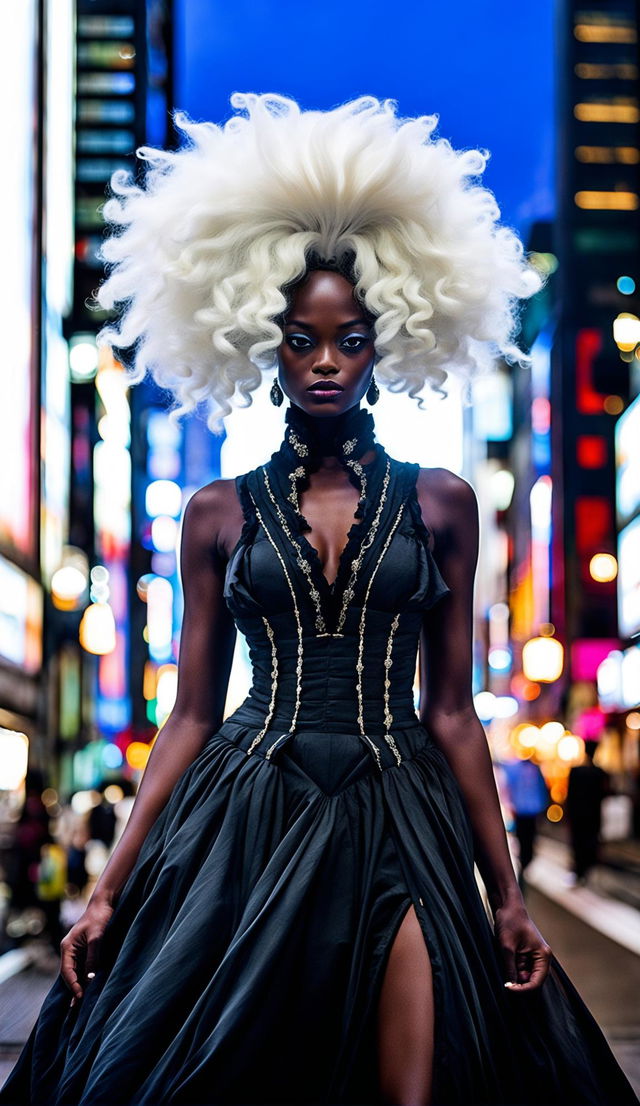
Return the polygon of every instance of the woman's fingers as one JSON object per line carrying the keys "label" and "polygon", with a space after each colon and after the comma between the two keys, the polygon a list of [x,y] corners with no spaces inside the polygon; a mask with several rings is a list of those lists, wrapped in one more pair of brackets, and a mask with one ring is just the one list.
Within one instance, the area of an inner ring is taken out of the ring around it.
{"label": "woman's fingers", "polygon": [[526,956],[530,957],[531,968],[526,971],[522,970],[522,975],[528,975],[528,978],[520,979],[520,970],[518,974],[518,981],[507,985],[510,992],[521,992],[534,990],[542,985],[549,971],[551,952],[550,948],[544,945],[526,954],[518,954],[518,956]]}
{"label": "woman's fingers", "polygon": [[507,978],[507,981],[513,982],[517,979],[516,966],[516,958],[514,950],[506,944],[501,946],[503,961]]}
{"label": "woman's fingers", "polygon": [[78,949],[73,940],[69,940],[69,934],[61,941],[61,967],[60,971],[64,981],[72,992],[73,996],[72,1002],[82,999],[83,991],[78,972],[79,964]]}

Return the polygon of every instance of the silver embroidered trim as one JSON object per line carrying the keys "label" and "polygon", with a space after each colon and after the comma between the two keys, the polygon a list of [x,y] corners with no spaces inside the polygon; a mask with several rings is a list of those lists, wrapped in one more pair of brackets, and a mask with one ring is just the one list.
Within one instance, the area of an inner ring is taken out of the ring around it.
{"label": "silver embroidered trim", "polygon": [[[365,731],[362,679],[364,668],[364,647],[367,606],[374,578],[385,555],[404,511],[404,503],[402,503],[386,538],[382,549],[370,576],[367,587],[359,622],[358,651],[356,667],[357,682],[358,723],[361,736],[372,744]],[[378,765],[381,769],[379,754],[377,758]],[[398,752],[396,759],[400,756]],[[385,668],[385,672],[389,670]]]}
{"label": "silver embroidered trim", "polygon": [[263,726],[259,733],[255,736],[247,751],[250,755],[264,737],[270,725],[274,712],[277,692],[278,678],[278,665],[277,650],[274,632],[266,617],[262,616],[262,618],[271,648],[272,659],[271,676],[271,695],[269,705]]}
{"label": "silver embroidered trim", "polygon": [[391,685],[390,672],[393,663],[392,656],[393,642],[400,620],[400,613],[396,613],[392,621],[388,638],[384,666],[385,671],[384,684],[384,719],[385,729],[384,738],[395,757],[398,765],[400,765],[402,758],[390,730],[393,723],[393,716],[390,709],[390,689]]}
{"label": "silver embroidered trim", "polygon": [[343,594],[341,608],[335,632],[340,633],[343,629],[349,604],[353,598],[358,574],[366,551],[371,545],[379,528],[381,516],[386,502],[391,470],[390,460],[387,459],[386,468],[377,509],[369,530],[362,542],[357,556],[351,564],[351,573]]}
{"label": "silver embroidered trim", "polygon": [[309,591],[316,612],[315,624],[317,632],[321,634],[328,632],[321,606],[321,596],[313,581],[311,566],[303,554],[299,543],[292,534],[283,512],[272,491],[267,471],[263,466],[262,471],[264,485],[270,500],[274,508],[283,531],[294,551],[296,562],[306,578]]}
{"label": "silver embroidered trim", "polygon": [[288,429],[288,434],[289,442],[296,453],[301,457],[307,457],[309,454],[309,449],[306,443],[302,441],[292,429]]}
{"label": "silver embroidered trim", "polygon": [[[292,598],[293,608],[297,631],[296,692],[295,706],[289,730],[274,742],[265,755],[268,760],[279,742],[294,732],[296,726],[301,703],[303,659],[303,632],[301,619],[294,588],[284,560],[269,530],[264,521],[253,494],[249,492],[253,503],[256,516],[279,560]],[[267,730],[273,715],[277,693],[278,674],[275,636],[269,635],[272,647],[272,682],[271,701],[262,730],[254,739],[248,751],[250,754],[263,738]]]}

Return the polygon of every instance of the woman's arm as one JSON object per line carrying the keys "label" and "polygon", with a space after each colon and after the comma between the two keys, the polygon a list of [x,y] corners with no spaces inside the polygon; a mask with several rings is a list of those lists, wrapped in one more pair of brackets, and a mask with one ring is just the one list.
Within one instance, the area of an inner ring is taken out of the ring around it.
{"label": "woman's arm", "polygon": [[474,836],[476,861],[487,890],[510,981],[522,990],[541,985],[547,973],[550,951],[527,915],[509,853],[486,736],[473,706],[472,686],[473,590],[478,553],[479,527],[476,494],[466,481],[444,469],[422,470],[418,484],[418,493],[424,517],[434,530],[436,560],[451,591],[426,614],[421,641],[421,719],[449,761],[464,796]]}
{"label": "woman's arm", "polygon": [[135,864],[147,834],[169,798],[178,779],[198,755],[208,735],[216,731],[222,719],[235,638],[235,628],[223,595],[225,568],[230,551],[242,528],[242,513],[232,481],[217,481],[194,494],[186,508],[183,524],[180,556],[184,609],[179,658],[177,698],[171,714],[158,733],[125,828],[94,889],[84,913],[61,942],[61,975],[73,994],[71,1006],[83,997],[84,989],[98,969],[102,937],[120,893]]}

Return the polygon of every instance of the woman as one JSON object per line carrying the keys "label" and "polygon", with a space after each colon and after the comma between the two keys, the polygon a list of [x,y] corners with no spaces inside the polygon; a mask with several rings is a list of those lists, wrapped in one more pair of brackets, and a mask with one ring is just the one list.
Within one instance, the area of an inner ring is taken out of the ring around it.
{"label": "woman", "polygon": [[[185,602],[176,707],[158,736],[125,831],[100,878],[84,915],[62,942],[62,968],[0,1102],[65,1103],[606,1103],[636,1101],[596,1025],[526,913],[509,858],[486,742],[471,699],[472,590],[478,543],[477,507],[469,484],[447,471],[397,462],[375,441],[372,415],[359,405],[377,401],[377,379],[415,394],[427,381],[440,386],[451,363],[471,372],[486,342],[511,355],[512,303],[540,286],[512,233],[497,227],[495,202],[473,180],[484,160],[432,139],[434,119],[399,122],[391,105],[365,99],[327,113],[305,113],[279,97],[234,97],[234,106],[248,112],[223,128],[183,124],[192,144],[178,155],[145,151],[153,165],[144,190],[118,179],[106,215],[123,228],[104,248],[114,268],[99,295],[103,305],[125,304],[116,344],[136,347],[136,379],[150,366],[185,410],[208,397],[214,428],[236,392],[247,399],[276,354],[275,404],[288,397],[285,439],[269,463],[233,481],[215,481],[191,497],[185,515],[180,556]],[[236,623],[249,640],[255,683],[243,705],[222,721]],[[420,640],[423,694],[419,719],[413,707],[412,684]],[[484,879],[494,917],[490,926],[474,878],[474,856]]]}

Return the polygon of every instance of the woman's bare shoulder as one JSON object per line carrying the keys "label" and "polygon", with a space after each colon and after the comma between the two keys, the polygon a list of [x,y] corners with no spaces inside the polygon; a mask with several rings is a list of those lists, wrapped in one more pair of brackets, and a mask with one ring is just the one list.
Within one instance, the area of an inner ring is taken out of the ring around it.
{"label": "woman's bare shoulder", "polygon": [[234,478],[218,478],[203,486],[192,494],[185,507],[183,527],[188,530],[192,538],[196,543],[227,556],[236,543],[243,525],[243,516],[242,509],[236,490]]}
{"label": "woman's bare shoulder", "polygon": [[436,535],[456,528],[457,524],[467,524],[477,516],[477,501],[476,494],[471,484],[464,478],[444,467],[420,468],[416,485],[418,497],[423,514]]}

